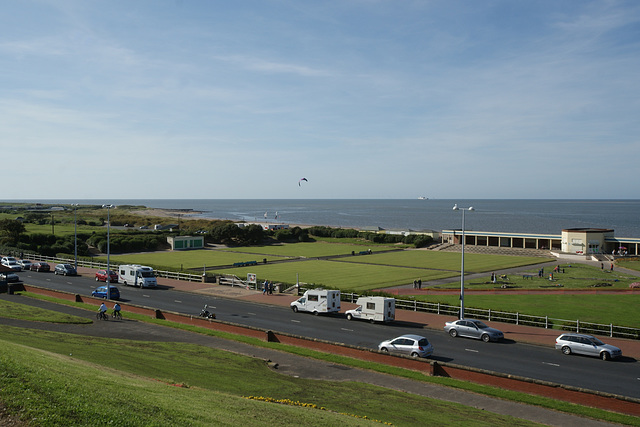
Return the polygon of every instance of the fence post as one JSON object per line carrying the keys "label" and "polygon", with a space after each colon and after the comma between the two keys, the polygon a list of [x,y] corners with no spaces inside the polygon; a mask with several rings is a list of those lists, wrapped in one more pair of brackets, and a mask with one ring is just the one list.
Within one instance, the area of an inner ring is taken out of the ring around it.
{"label": "fence post", "polygon": [[417,311],[417,302],[418,301],[414,300],[414,312]]}
{"label": "fence post", "polygon": [[579,325],[579,320],[576,320],[576,333],[579,333],[580,332]]}
{"label": "fence post", "polygon": [[548,316],[545,316],[545,329],[548,329]]}
{"label": "fence post", "polygon": [[491,309],[489,309],[488,312],[488,321],[491,321]]}
{"label": "fence post", "polygon": [[519,314],[520,313],[516,312],[516,325],[519,325]]}
{"label": "fence post", "polygon": [[437,306],[437,313],[439,316],[440,312],[440,304],[438,301]]}
{"label": "fence post", "polygon": [[613,326],[614,325],[610,324],[610,337],[613,337]]}

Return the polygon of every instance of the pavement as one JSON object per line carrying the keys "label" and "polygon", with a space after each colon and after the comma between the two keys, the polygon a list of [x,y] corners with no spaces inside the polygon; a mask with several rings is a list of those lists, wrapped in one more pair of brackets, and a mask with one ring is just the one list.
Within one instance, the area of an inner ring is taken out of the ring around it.
{"label": "pavement", "polygon": [[[233,341],[125,319],[121,321],[94,322],[90,325],[71,325],[42,323],[0,318],[0,324],[87,335],[149,341],[184,342],[197,344],[262,359],[276,372],[297,377],[333,381],[356,381],[436,399],[458,403],[498,414],[508,415],[546,425],[559,426],[575,426],[586,427],[615,425],[525,404],[507,401],[447,387],[425,383],[302,357],[274,350],[256,347]],[[261,291],[250,290],[240,286],[233,287],[206,283],[181,281],[159,278],[159,284],[179,291],[199,293],[224,298],[233,298],[265,304],[288,306],[297,296],[286,294],[263,295]],[[503,331],[509,339],[540,345],[553,346],[559,331],[491,322],[487,322]],[[452,320],[449,316],[401,310],[396,310],[396,321],[421,324],[425,327],[441,331],[445,321]],[[60,304],[32,299],[19,295],[0,294],[0,299],[12,301],[94,319],[95,313]],[[607,338],[606,341],[621,347],[625,356],[640,357],[640,342]],[[79,268],[79,274],[93,274],[93,270]],[[353,304],[343,303],[343,310],[349,309]]]}

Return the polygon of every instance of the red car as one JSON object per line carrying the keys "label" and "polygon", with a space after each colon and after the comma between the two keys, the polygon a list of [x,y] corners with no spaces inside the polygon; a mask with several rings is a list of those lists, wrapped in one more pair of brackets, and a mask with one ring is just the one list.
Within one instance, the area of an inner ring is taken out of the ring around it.
{"label": "red car", "polygon": [[[95,274],[95,280],[97,281],[101,281],[106,282],[107,278],[107,270],[98,270]],[[117,283],[118,281],[118,276],[116,272],[110,270],[109,273],[109,282],[112,283]]]}
{"label": "red car", "polygon": [[44,272],[49,272],[50,270],[50,266],[48,263],[44,262],[36,262],[31,265],[31,271]]}

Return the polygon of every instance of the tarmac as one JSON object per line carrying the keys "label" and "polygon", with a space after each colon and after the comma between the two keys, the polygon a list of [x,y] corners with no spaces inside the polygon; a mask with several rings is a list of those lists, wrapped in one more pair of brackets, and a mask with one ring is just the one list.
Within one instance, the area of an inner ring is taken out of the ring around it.
{"label": "tarmac", "polygon": [[[236,353],[264,360],[275,372],[296,377],[330,381],[353,381],[365,383],[413,394],[456,403],[503,415],[508,415],[546,425],[557,426],[609,426],[613,424],[563,413],[535,406],[498,399],[457,389],[410,380],[379,373],[302,357],[274,350],[256,347],[241,343],[156,325],[124,319],[123,321],[94,322],[90,325],[74,325],[52,324],[0,318],[0,324],[86,335],[148,341],[181,342],[193,343]],[[235,287],[206,283],[190,282],[159,278],[159,285],[179,291],[200,293],[223,298],[233,298],[265,304],[287,306],[298,296],[282,293],[265,295],[260,291],[250,290],[240,286]],[[492,322],[487,322],[503,331],[508,338],[516,341],[553,347],[559,331]],[[60,304],[37,300],[20,295],[0,294],[0,299],[12,301],[94,319],[95,313]],[[445,321],[451,320],[451,316],[447,316],[402,310],[396,310],[396,321],[424,324],[424,328],[430,328],[441,331]],[[640,342],[607,338],[607,342],[620,347],[626,357],[640,357]],[[93,270],[80,268],[79,274],[93,274]],[[343,309],[350,309],[350,303],[343,303]]]}

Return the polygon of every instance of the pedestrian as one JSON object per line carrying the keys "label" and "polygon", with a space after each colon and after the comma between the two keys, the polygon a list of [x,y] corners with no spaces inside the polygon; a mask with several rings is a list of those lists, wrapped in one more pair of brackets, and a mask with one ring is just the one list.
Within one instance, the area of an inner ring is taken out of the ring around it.
{"label": "pedestrian", "polygon": [[413,284],[413,289],[417,289],[417,280],[414,279]]}
{"label": "pedestrian", "polygon": [[605,269],[604,268],[604,264],[602,262],[601,264],[601,270]]}
{"label": "pedestrian", "polygon": [[418,289],[421,290],[422,282],[420,277],[418,280]]}
{"label": "pedestrian", "polygon": [[268,282],[266,279],[263,283],[263,295],[266,294],[267,290]]}
{"label": "pedestrian", "polygon": [[611,262],[610,271],[613,272],[614,268],[614,264],[612,263]]}

